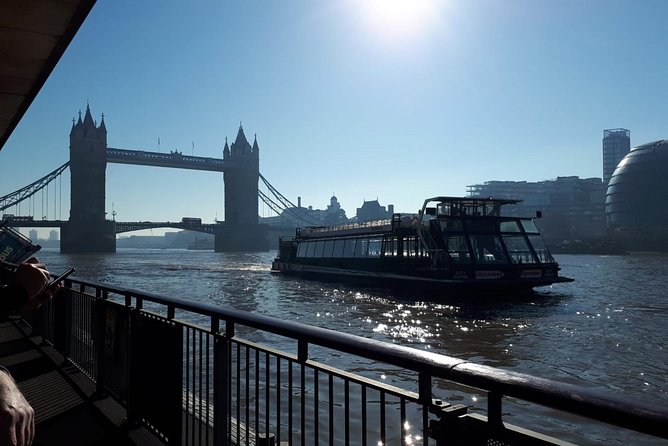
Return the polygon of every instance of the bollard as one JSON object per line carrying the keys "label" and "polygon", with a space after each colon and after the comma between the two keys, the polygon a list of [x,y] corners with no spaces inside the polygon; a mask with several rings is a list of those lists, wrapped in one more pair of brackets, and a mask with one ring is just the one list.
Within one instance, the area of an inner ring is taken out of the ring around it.
{"label": "bollard", "polygon": [[275,446],[275,437],[273,433],[258,433],[257,438],[257,446]]}

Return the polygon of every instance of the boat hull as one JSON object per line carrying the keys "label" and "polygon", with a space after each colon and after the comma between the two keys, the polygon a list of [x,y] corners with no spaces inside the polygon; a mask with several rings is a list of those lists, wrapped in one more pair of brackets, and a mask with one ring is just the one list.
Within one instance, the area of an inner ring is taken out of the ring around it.
{"label": "boat hull", "polygon": [[549,286],[556,283],[572,283],[573,279],[561,276],[520,278],[516,277],[505,277],[497,271],[481,270],[470,272],[468,278],[454,278],[444,274],[439,277],[432,275],[405,274],[398,272],[370,271],[292,263],[275,260],[272,264],[272,271],[279,273],[313,279],[361,284],[367,286],[408,289],[416,288],[440,291],[452,291],[460,293],[476,293],[481,292],[508,293],[529,292],[538,287]]}

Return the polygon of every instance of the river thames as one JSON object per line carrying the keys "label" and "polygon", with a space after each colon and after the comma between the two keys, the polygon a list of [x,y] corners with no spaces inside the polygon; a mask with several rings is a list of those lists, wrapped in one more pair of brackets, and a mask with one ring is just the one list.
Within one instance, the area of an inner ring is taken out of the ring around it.
{"label": "river thames", "polygon": [[[76,278],[249,311],[445,354],[478,363],[573,384],[668,407],[668,256],[651,254],[623,256],[557,255],[563,275],[575,278],[576,282],[538,289],[534,295],[520,299],[498,298],[490,296],[475,300],[434,300],[433,296],[394,294],[389,290],[358,289],[351,286],[283,277],[268,271],[275,252],[252,254],[215,253],[211,251],[119,249],[116,254],[94,255],[63,255],[56,250],[44,249],[37,255],[55,275],[73,265],[77,269]],[[570,438],[571,423],[546,428],[561,438],[581,444],[666,444],[657,440],[613,436],[605,429],[585,428],[585,441],[576,433]],[[475,405],[475,399],[461,403]]]}

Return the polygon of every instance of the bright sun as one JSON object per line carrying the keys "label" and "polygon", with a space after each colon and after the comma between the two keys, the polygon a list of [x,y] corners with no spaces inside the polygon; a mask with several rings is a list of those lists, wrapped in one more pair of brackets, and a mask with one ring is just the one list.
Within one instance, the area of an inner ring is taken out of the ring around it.
{"label": "bright sun", "polygon": [[436,0],[360,0],[355,3],[360,9],[365,21],[372,27],[374,31],[385,38],[404,40],[413,37],[432,24],[437,16]]}

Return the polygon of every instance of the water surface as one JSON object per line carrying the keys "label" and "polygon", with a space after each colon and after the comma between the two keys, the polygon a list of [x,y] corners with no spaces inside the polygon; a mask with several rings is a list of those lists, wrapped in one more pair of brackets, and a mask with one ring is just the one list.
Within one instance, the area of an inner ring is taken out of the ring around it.
{"label": "water surface", "polygon": [[[528,298],[485,296],[475,300],[407,293],[397,294],[390,290],[362,288],[346,285],[296,279],[270,273],[269,268],[275,252],[252,254],[215,253],[210,251],[121,249],[116,254],[96,255],[61,255],[55,250],[43,250],[39,256],[55,274],[71,266],[78,268],[75,277],[170,296],[190,299],[272,316],[441,353],[483,364],[574,384],[668,407],[668,353],[666,349],[668,317],[668,257],[659,255],[623,256],[558,255],[563,275],[575,278],[577,282],[543,288]],[[546,428],[571,441],[584,442],[576,436],[568,438],[571,430],[585,431],[585,441],[624,444],[630,441],[594,427],[578,428],[577,421],[566,421],[561,425]],[[373,366],[360,360],[343,366],[378,379],[400,382],[407,378],[399,371]],[[477,397],[445,389],[445,397],[475,406],[480,405]],[[543,424],[535,419],[530,424]],[[654,444],[654,439],[643,444]]]}

